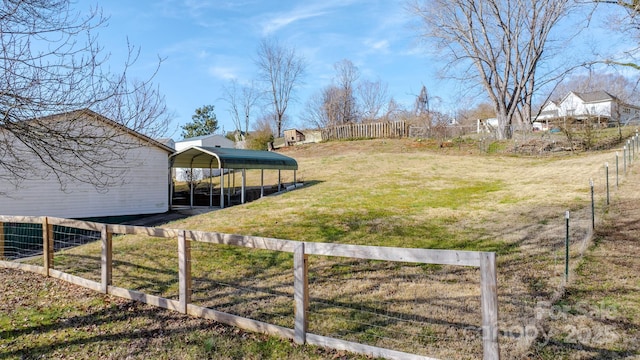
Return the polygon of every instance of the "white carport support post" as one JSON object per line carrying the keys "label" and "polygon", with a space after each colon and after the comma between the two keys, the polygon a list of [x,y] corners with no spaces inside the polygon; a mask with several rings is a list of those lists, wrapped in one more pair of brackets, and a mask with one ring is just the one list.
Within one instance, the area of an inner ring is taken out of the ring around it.
{"label": "white carport support post", "polygon": [[[231,190],[232,182],[231,171],[234,171],[230,169],[228,173],[228,179],[227,177],[228,182],[228,186],[227,187],[228,191],[227,192],[227,203],[230,204],[231,204]],[[235,171],[234,173],[234,179],[235,177]],[[232,185],[235,186],[235,184]]]}
{"label": "white carport support post", "polygon": [[213,191],[212,177],[213,179],[212,172],[212,161],[210,162],[209,173],[210,182],[209,191],[209,197],[210,203],[209,208],[213,207]]}
{"label": "white carport support post", "polygon": [[220,168],[221,173],[220,174],[220,208],[223,209],[224,207],[224,168]]}
{"label": "white carport support post", "polygon": [[261,169],[261,191],[260,196],[261,198],[264,197],[264,169]]}
{"label": "white carport support post", "polygon": [[243,204],[245,203],[246,195],[245,196],[246,188],[246,169],[242,169],[242,183],[241,188],[242,186],[241,193],[241,204]]}
{"label": "white carport support post", "polygon": [[193,209],[193,201],[194,187],[194,183],[195,183],[193,178],[194,176],[193,169],[193,165],[191,165],[190,170],[189,180],[190,194],[190,208]]}
{"label": "white carport support post", "polygon": [[173,202],[174,187],[174,183],[172,173],[173,166],[172,165],[170,161],[169,168],[168,180],[169,182],[169,202],[168,200],[169,206],[169,210],[172,210]]}

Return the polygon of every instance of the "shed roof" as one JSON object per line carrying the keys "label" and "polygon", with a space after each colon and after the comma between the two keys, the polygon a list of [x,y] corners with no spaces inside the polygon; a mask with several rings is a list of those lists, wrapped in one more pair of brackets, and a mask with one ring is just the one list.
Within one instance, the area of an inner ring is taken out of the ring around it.
{"label": "shed roof", "polygon": [[182,168],[213,168],[236,169],[265,169],[298,170],[298,165],[295,159],[283,155],[275,152],[239,149],[216,147],[195,146],[183,150],[170,156],[173,167]]}

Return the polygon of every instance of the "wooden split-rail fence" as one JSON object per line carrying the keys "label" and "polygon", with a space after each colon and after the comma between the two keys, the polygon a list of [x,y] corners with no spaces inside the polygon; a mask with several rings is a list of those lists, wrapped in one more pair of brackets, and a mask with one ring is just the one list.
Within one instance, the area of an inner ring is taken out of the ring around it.
{"label": "wooden split-rail fence", "polygon": [[[107,224],[51,217],[0,216],[0,267],[20,269],[59,279],[97,291],[212,320],[249,330],[290,339],[299,344],[310,344],[391,359],[433,359],[428,357],[312,334],[307,331],[309,302],[308,255],[330,256],[387,261],[476,267],[480,268],[480,279],[483,347],[484,359],[499,359],[496,256],[494,252],[419,249],[307,242],[248,236],[196,231]],[[294,329],[287,328],[218,311],[191,303],[191,242],[200,242],[293,253],[294,289]],[[179,283],[179,299],[175,300],[118,287],[112,285],[113,258],[112,241],[113,234],[139,234],[153,237],[176,239]],[[55,225],[71,228],[100,232],[102,244],[101,251],[101,282],[95,281],[56,270],[54,266],[54,229]],[[43,266],[3,260],[5,242],[4,223],[21,224],[42,224],[42,246]]]}

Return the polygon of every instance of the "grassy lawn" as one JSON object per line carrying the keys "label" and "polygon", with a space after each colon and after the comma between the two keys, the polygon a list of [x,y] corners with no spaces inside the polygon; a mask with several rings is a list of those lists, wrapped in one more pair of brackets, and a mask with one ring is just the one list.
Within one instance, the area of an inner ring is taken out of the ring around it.
{"label": "grassy lawn", "polygon": [[[544,157],[522,157],[507,153],[487,155],[475,142],[461,143],[442,149],[427,141],[401,140],[367,140],[298,146],[284,151],[299,162],[298,180],[306,182],[301,189],[171,223],[167,227],[261,236],[304,241],[425,248],[495,251],[498,255],[498,279],[502,357],[519,359],[530,354],[535,335],[527,330],[541,325],[535,315],[541,304],[556,299],[564,280],[564,214],[571,210],[571,268],[576,268],[591,223],[589,181],[594,180],[599,218],[602,214],[604,187],[603,163],[615,161],[614,152],[565,153]],[[442,358],[475,358],[481,356],[479,294],[479,274],[477,269],[354,260],[315,256],[310,258],[311,332]],[[329,358],[343,355],[307,347],[291,347],[288,342],[245,333],[207,322],[99,295],[89,297],[98,305],[82,305],[76,301],[36,322],[29,317],[38,316],[32,305],[24,305],[25,315],[2,309],[1,326],[29,326],[32,332],[3,331],[0,341],[0,352],[17,356],[32,351],[50,356],[66,355],[62,340],[52,340],[51,350],[27,340],[41,329],[50,337],[49,325],[72,331],[65,324],[65,311],[80,317],[85,308],[95,306],[102,312],[116,303],[112,318],[131,307],[147,315],[172,318],[157,326],[148,318],[132,317],[138,322],[126,325],[118,321],[98,320],[97,331],[113,331],[131,342],[131,330],[164,332],[168,335],[150,345],[187,358]],[[292,328],[292,257],[288,254],[195,243],[193,250],[193,300],[198,304]],[[176,241],[129,236],[114,238],[114,284],[171,298],[177,298]],[[56,254],[55,267],[90,278],[99,277],[99,244],[95,243]],[[79,347],[110,352],[118,348],[99,338],[84,340],[79,332],[66,340]],[[265,172],[265,183],[277,183],[277,172]],[[249,172],[247,184],[259,183],[260,172]],[[158,356],[135,348],[132,357]],[[169,330],[174,321],[189,323],[179,330]],[[293,174],[284,174],[283,181],[293,181]],[[234,345],[235,336],[247,340]],[[571,275],[581,275],[582,266]],[[622,190],[613,194],[624,197]]]}
{"label": "grassy lawn", "polygon": [[626,182],[624,196],[616,197],[610,209],[605,222],[597,231],[594,243],[584,260],[576,270],[576,280],[568,287],[566,296],[552,306],[552,315],[542,329],[543,331],[533,350],[537,358],[546,359],[564,358],[569,359],[635,359],[640,357],[640,259],[637,255],[640,250],[640,209],[637,204],[640,199],[640,173],[635,172]]}

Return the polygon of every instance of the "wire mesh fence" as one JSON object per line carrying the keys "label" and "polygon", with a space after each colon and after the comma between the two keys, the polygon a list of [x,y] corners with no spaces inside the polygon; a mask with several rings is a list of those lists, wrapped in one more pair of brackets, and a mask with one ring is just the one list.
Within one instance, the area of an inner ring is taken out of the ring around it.
{"label": "wire mesh fence", "polygon": [[358,343],[409,353],[440,358],[474,359],[483,356],[480,304],[479,269],[441,265],[401,263],[381,261],[349,259],[336,257],[312,256],[309,260],[309,332],[316,334]]}
{"label": "wire mesh fence", "polygon": [[[97,282],[101,281],[101,242],[100,244],[101,234],[99,231],[82,229],[72,227],[57,225],[51,226],[52,232],[54,252],[53,258],[54,268],[63,272]],[[81,245],[87,245],[80,251],[76,248]]]}
{"label": "wire mesh fence", "polygon": [[178,277],[177,247],[175,238],[161,238],[140,234],[124,236],[113,234],[112,241],[112,285],[118,287],[165,298],[175,300],[179,298]]}
{"label": "wire mesh fence", "polygon": [[292,257],[290,253],[266,250],[246,249],[231,246],[197,242],[192,242],[190,263],[192,280],[191,287],[192,292],[191,299],[193,304],[218,311],[288,328],[294,328],[293,287]]}
{"label": "wire mesh fence", "polygon": [[[0,256],[8,260],[22,259],[42,255],[43,251],[43,244],[42,223],[18,223],[6,222],[1,225],[0,237],[3,239],[3,252]],[[37,265],[42,265],[42,258],[39,257],[33,260],[40,263]]]}

